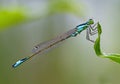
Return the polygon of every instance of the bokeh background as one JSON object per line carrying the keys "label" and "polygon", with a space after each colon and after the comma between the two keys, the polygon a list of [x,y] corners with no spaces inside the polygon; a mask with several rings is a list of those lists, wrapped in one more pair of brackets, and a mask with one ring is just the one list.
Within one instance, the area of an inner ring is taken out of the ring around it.
{"label": "bokeh background", "polygon": [[120,0],[0,0],[0,84],[120,84],[120,64],[114,62],[110,60],[97,57],[94,51],[93,47],[93,43],[86,40],[85,35],[85,31],[76,37],[68,39],[59,46],[48,53],[43,55],[38,55],[32,59],[15,69],[11,67],[16,61],[29,55],[33,46],[41,42],[48,40],[73,28],[77,25],[86,21],[91,18],[95,20],[95,22],[100,22],[103,31],[101,39],[101,47],[104,52],[109,52],[120,53],[120,37],[119,39],[120,33],[120,29],[119,25],[120,19]]}

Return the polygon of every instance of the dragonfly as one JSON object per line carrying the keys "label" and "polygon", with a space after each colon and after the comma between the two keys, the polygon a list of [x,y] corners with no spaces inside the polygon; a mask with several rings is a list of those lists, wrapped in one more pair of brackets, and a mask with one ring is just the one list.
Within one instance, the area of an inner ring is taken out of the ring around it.
{"label": "dragonfly", "polygon": [[97,32],[97,28],[95,23],[94,25],[94,20],[93,19],[89,19],[87,22],[83,23],[68,31],[50,40],[39,44],[35,46],[34,46],[32,50],[33,54],[24,58],[19,60],[12,65],[13,68],[16,68],[17,67],[26,61],[37,55],[37,54],[41,54],[46,52],[47,51],[52,49],[50,48],[53,48],[58,44],[67,39],[71,37],[75,37],[83,31],[86,30],[86,39],[94,43],[94,40],[91,39],[90,36],[95,35]]}

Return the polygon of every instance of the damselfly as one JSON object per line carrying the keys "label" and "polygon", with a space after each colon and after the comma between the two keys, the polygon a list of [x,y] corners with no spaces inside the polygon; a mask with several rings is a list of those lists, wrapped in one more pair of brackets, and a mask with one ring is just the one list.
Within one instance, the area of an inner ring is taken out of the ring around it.
{"label": "damselfly", "polygon": [[81,33],[83,30],[87,30],[86,37],[86,39],[92,42],[94,42],[94,41],[90,39],[90,35],[91,36],[97,33],[97,28],[94,26],[97,25],[93,23],[95,22],[91,19],[88,20],[88,21],[75,27],[74,29],[69,30],[69,31],[58,36],[57,37],[45,42],[39,44],[33,47],[35,48],[32,49],[33,53],[33,54],[29,56],[17,61],[16,63],[11,66],[14,68],[15,68],[27,60],[37,55],[37,54],[41,54],[49,50],[61,42],[67,39],[67,38],[74,37]]}

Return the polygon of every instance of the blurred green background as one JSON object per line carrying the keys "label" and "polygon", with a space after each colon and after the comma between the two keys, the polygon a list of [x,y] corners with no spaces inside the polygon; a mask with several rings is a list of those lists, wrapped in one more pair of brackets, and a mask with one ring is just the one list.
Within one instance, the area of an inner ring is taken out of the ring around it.
{"label": "blurred green background", "polygon": [[120,39],[118,38],[120,35],[119,31],[120,31],[119,25],[120,19],[119,14],[120,16],[120,10],[119,12],[120,4],[120,0],[0,0],[0,84],[120,84],[120,64],[111,61],[107,59],[103,59],[96,56],[93,48],[93,44],[85,39],[85,31],[76,37],[68,39],[64,42],[57,48],[54,49],[48,53],[43,55],[38,55],[32,59],[15,69],[12,68],[11,65],[16,62],[16,61],[29,55],[33,46],[41,42],[48,40],[73,28],[77,25],[86,21],[91,18],[95,20],[96,22],[99,21],[102,27],[103,31],[101,41],[103,51],[108,52],[115,52],[120,53]]}

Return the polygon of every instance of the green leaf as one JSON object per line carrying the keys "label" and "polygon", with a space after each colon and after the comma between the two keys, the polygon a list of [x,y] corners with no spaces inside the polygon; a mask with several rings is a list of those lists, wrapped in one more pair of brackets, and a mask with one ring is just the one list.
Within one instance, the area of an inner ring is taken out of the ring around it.
{"label": "green leaf", "polygon": [[98,30],[98,37],[95,42],[94,47],[95,51],[97,55],[97,56],[101,56],[102,52],[101,53],[100,42],[100,36],[102,32],[101,26],[98,22],[97,26]]}
{"label": "green leaf", "polygon": [[102,31],[101,26],[98,22],[97,26],[98,30],[98,37],[95,42],[94,47],[95,52],[97,56],[104,58],[108,58],[118,63],[120,63],[120,54],[114,53],[110,53],[106,54],[108,53],[104,53],[101,51],[100,44],[100,38]]}
{"label": "green leaf", "polygon": [[74,14],[78,16],[81,16],[83,12],[83,7],[84,9],[83,5],[72,0],[67,1],[69,0],[53,0],[49,2],[49,14],[62,13],[70,13]]}
{"label": "green leaf", "polygon": [[18,9],[16,8],[15,10],[1,9],[0,10],[0,30],[4,29],[10,26],[14,25],[23,21],[26,19],[26,16],[23,11],[20,10],[22,9]]}

